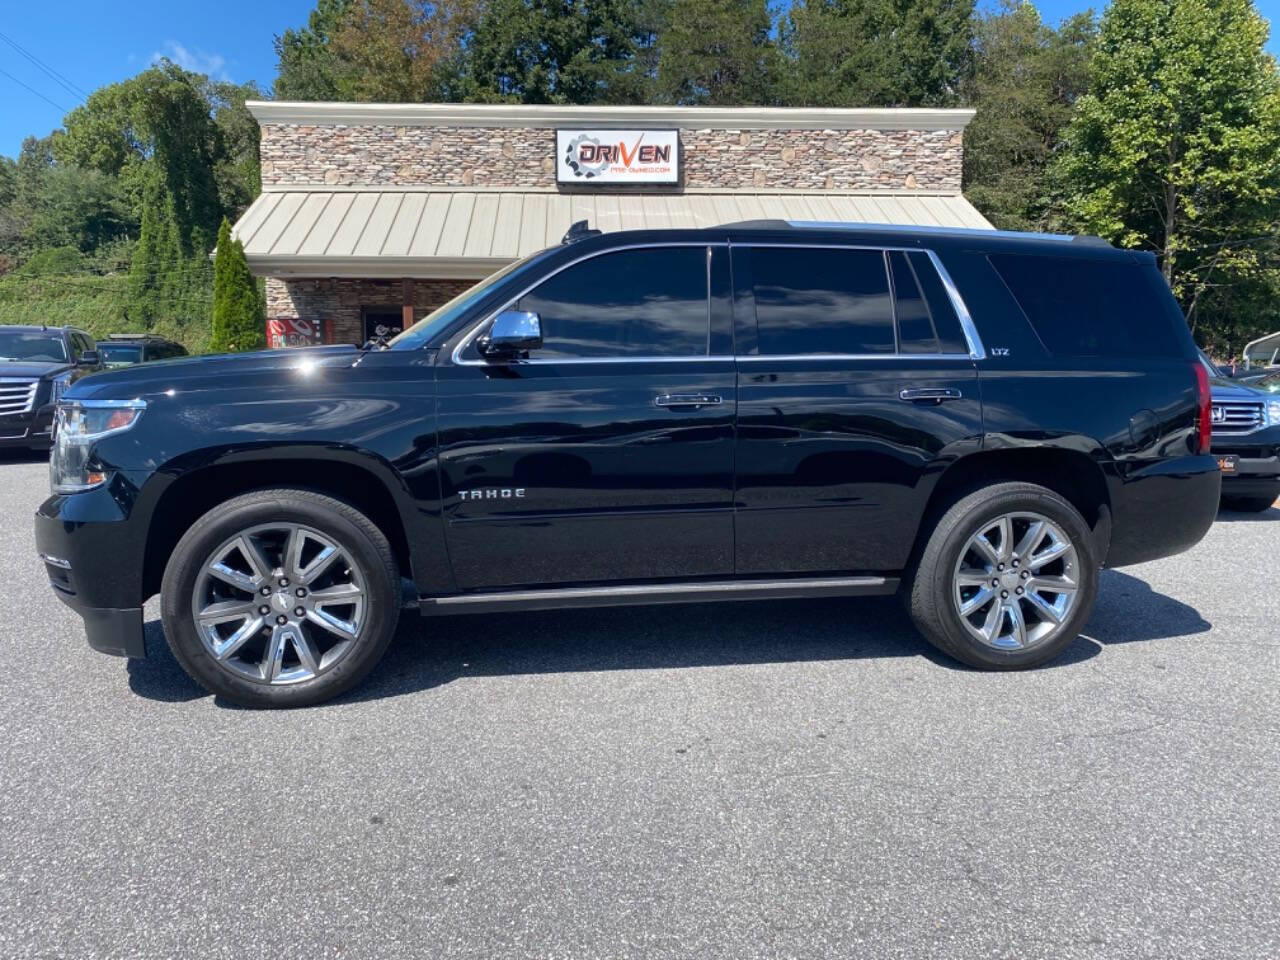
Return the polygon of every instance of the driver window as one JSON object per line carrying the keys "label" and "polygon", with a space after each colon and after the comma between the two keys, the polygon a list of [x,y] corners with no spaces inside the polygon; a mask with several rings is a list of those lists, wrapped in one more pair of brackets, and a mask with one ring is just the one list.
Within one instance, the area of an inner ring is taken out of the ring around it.
{"label": "driver window", "polygon": [[704,246],[643,248],[607,253],[576,263],[545,281],[514,304],[514,309],[539,313],[543,347],[532,354],[535,359],[704,356],[709,352],[708,253]]}

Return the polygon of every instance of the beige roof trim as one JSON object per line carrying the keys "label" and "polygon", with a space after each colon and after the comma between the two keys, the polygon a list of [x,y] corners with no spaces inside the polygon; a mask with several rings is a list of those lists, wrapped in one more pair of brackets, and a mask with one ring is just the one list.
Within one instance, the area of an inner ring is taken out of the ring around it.
{"label": "beige roof trim", "polygon": [[699,129],[940,130],[963,130],[974,115],[974,109],[886,108],[807,108],[519,105],[503,104],[396,104],[271,101],[249,101],[245,104],[260,124],[369,125],[549,128],[560,126],[617,127],[658,126]]}
{"label": "beige roof trim", "polygon": [[482,191],[445,189],[371,190],[294,189],[262,193],[233,228],[255,274],[280,277],[482,277],[509,261],[558,243],[572,222],[584,219],[604,231],[708,227],[729,222],[759,219],[871,223],[989,229],[991,225],[960,195],[872,192],[847,194],[825,191],[733,191],[694,193],[565,193],[531,190]]}

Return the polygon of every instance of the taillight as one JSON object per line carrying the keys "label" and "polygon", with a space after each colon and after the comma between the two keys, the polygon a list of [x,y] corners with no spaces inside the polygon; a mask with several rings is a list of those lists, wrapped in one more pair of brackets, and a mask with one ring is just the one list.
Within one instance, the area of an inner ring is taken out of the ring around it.
{"label": "taillight", "polygon": [[1198,453],[1205,454],[1210,452],[1212,436],[1211,411],[1211,393],[1208,374],[1202,363],[1197,362],[1194,366],[1197,386],[1198,413],[1197,422]]}

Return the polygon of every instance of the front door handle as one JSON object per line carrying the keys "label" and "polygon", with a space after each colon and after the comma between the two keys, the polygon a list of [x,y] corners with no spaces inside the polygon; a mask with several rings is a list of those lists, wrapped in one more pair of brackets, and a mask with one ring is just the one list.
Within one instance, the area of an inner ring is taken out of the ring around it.
{"label": "front door handle", "polygon": [[705,406],[715,406],[722,403],[722,398],[716,395],[696,394],[663,394],[655,397],[654,402],[657,407],[674,407],[699,408]]}
{"label": "front door handle", "polygon": [[918,388],[916,389],[904,389],[900,391],[899,398],[904,401],[916,403],[924,403],[939,404],[945,401],[962,399],[962,394],[959,389],[951,388]]}

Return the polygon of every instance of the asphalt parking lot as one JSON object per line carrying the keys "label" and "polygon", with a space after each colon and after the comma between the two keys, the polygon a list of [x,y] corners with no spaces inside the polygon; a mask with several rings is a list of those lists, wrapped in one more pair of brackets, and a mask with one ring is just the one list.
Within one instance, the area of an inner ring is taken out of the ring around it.
{"label": "asphalt parking lot", "polygon": [[148,661],[130,663],[90,652],[76,617],[52,597],[33,552],[30,516],[48,485],[43,462],[11,457],[0,462],[3,633],[0,651],[0,957],[1011,957],[1261,957],[1280,953],[1280,508],[1258,516],[1223,514],[1203,544],[1181,557],[1107,574],[1090,628],[1051,669],[1007,676],[969,672],[930,652],[892,601],[847,600],[584,611],[424,621],[408,614],[392,654],[361,689],[328,706],[286,713],[249,712],[219,704],[183,676],[151,622]]}

